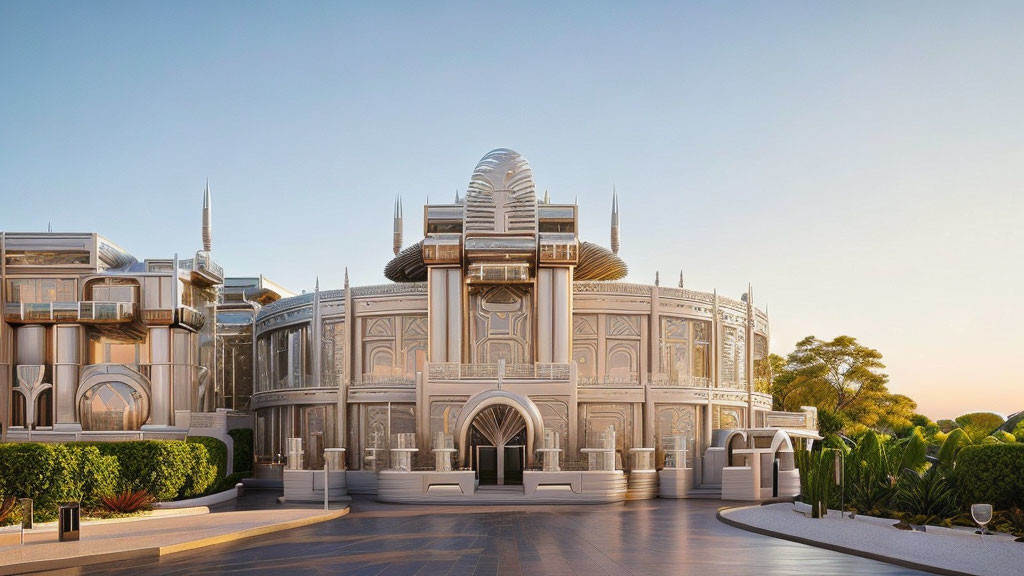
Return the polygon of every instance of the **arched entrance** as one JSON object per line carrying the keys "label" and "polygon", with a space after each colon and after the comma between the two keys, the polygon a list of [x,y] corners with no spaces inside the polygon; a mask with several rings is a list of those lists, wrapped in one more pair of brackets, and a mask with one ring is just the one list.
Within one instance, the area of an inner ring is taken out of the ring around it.
{"label": "arched entrance", "polygon": [[517,410],[508,405],[498,404],[489,407],[479,412],[472,422],[469,436],[470,452],[472,467],[476,471],[481,484],[522,484],[522,471],[526,464],[526,442],[527,428],[525,419]]}
{"label": "arched entrance", "polygon": [[533,462],[534,447],[541,445],[543,432],[543,420],[537,407],[528,397],[502,390],[490,390],[471,397],[460,413],[456,425],[456,436],[462,466],[476,469],[483,483],[499,484],[521,482],[522,469]]}

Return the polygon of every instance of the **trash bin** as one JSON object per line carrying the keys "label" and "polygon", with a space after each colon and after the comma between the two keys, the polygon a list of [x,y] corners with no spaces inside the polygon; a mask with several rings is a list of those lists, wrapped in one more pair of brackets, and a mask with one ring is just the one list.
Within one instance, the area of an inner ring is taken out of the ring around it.
{"label": "trash bin", "polygon": [[69,502],[59,506],[58,530],[59,542],[71,541],[78,541],[80,537],[80,504],[77,502]]}
{"label": "trash bin", "polygon": [[30,498],[23,498],[20,500],[22,516],[22,529],[33,529],[33,500]]}

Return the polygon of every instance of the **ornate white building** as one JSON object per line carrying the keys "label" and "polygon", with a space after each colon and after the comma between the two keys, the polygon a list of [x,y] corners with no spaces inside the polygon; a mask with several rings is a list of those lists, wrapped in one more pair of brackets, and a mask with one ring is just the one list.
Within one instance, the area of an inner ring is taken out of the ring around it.
{"label": "ornate white building", "polygon": [[[211,257],[209,190],[203,202],[203,248],[192,257],[140,261],[95,234],[4,234],[0,239],[4,315],[0,327],[0,416],[9,441],[182,437],[187,433],[225,437],[227,427],[254,426],[259,473],[279,478],[288,438],[303,439],[302,467],[321,468],[327,448],[346,447],[347,468],[356,475],[395,467],[388,454],[399,435],[415,433],[415,447],[405,446],[412,468],[434,467],[433,443],[450,435],[455,468],[470,469],[479,484],[519,484],[557,433],[565,469],[584,469],[589,449],[613,438],[616,465],[627,470],[636,465],[631,453],[653,450],[652,472],[666,463],[665,439],[685,443],[670,454],[670,467],[689,470],[685,487],[723,486],[723,469],[749,460],[733,450],[778,450],[771,430],[814,428],[813,414],[772,414],[766,360],[769,338],[768,317],[754,306],[751,290],[739,300],[684,288],[682,275],[677,287],[623,283],[628,267],[619,257],[619,200],[613,196],[610,249],[578,238],[579,207],[538,198],[530,164],[516,152],[500,148],[484,156],[472,174],[465,196],[423,207],[423,239],[403,249],[403,207],[395,201],[393,259],[384,269],[392,284],[361,287],[345,287],[295,296],[263,278],[227,279]],[[767,440],[755,441],[757,428]]]}

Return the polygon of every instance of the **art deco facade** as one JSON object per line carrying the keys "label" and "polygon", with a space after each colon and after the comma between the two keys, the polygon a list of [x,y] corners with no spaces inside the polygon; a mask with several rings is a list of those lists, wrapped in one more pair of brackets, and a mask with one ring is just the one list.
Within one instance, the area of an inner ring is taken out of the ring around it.
{"label": "art deco facade", "polygon": [[618,198],[613,199],[610,248],[578,238],[579,207],[538,198],[530,165],[518,153],[500,148],[484,156],[473,172],[464,197],[422,208],[423,239],[403,249],[404,210],[400,202],[395,205],[393,244],[395,256],[383,269],[391,284],[360,287],[346,286],[297,296],[263,278],[227,278],[212,258],[209,189],[204,200],[201,250],[188,260],[175,257],[140,261],[96,234],[6,233],[0,237],[3,319],[0,323],[0,417],[5,439],[56,441],[84,439],[177,438],[196,433],[228,439],[228,427],[252,426],[261,471],[279,474],[288,438],[303,439],[305,468],[320,468],[327,448],[344,447],[350,472],[393,468],[388,449],[396,435],[414,433],[419,454],[410,465],[429,468],[435,433],[450,435],[456,468],[474,469],[480,483],[517,483],[534,463],[548,433],[559,434],[566,469],[583,469],[584,448],[595,446],[612,426],[620,467],[630,468],[629,449],[655,449],[657,467],[665,461],[664,439],[685,440],[685,462],[676,462],[684,447],[675,447],[672,468],[693,469],[694,483],[722,484],[721,470],[734,463],[730,437],[716,432],[787,425],[810,429],[812,421],[771,412],[771,396],[761,392],[767,382],[768,318],[754,306],[750,291],[738,300],[683,288],[622,282],[628,268],[619,256]]}
{"label": "art deco facade", "polygon": [[402,250],[403,208],[395,203],[394,258],[384,269],[392,284],[327,290],[278,301],[263,308],[256,319],[256,382],[253,396],[258,454],[270,460],[285,452],[285,438],[303,437],[308,467],[320,467],[323,447],[346,445],[350,470],[381,465],[367,460],[367,450],[400,433],[416,433],[423,465],[427,465],[433,432],[452,434],[459,467],[491,467],[480,475],[514,479],[519,468],[532,465],[545,428],[559,431],[569,464],[609,426],[615,427],[620,455],[635,447],[660,447],[663,436],[684,434],[689,443],[688,461],[699,470],[702,451],[711,445],[716,430],[763,426],[771,396],[757,391],[768,349],[768,320],[747,295],[738,300],[678,287],[624,283],[627,266],[617,255],[619,241],[617,199],[611,217],[611,250],[578,238],[578,207],[538,198],[531,170],[525,159],[511,150],[495,150],[483,158],[473,173],[464,198],[423,207],[423,239]]}

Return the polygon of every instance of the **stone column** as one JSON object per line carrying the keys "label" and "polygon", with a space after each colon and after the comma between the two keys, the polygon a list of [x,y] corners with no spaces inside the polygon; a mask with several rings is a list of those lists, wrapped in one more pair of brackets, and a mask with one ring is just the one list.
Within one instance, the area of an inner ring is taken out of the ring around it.
{"label": "stone column", "polygon": [[462,319],[462,274],[459,268],[438,268],[432,267],[429,271],[428,289],[429,299],[429,319],[428,332],[429,362],[462,362],[462,336],[463,332]]}
{"label": "stone column", "polygon": [[53,382],[55,406],[55,430],[68,431],[81,431],[75,400],[78,388],[82,361],[81,356],[84,331],[81,325],[73,324],[71,325],[55,325],[54,330],[54,355]]}
{"label": "stone column", "polygon": [[151,365],[150,373],[151,401],[150,417],[148,423],[143,426],[144,430],[151,427],[170,427],[173,422],[173,402],[172,398],[170,354],[171,346],[170,328],[163,326],[149,327],[149,353]]}

